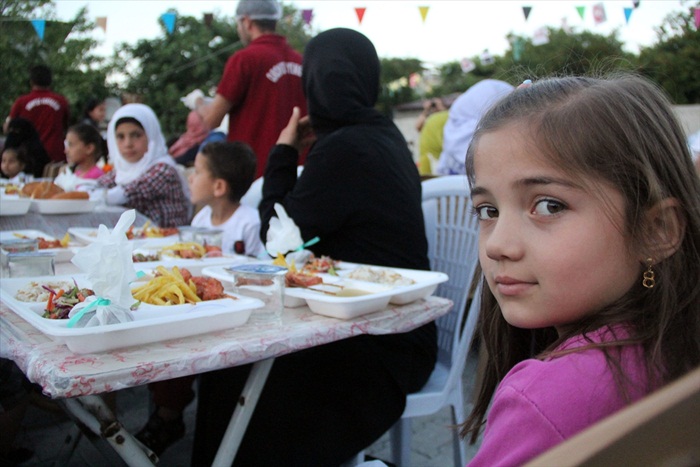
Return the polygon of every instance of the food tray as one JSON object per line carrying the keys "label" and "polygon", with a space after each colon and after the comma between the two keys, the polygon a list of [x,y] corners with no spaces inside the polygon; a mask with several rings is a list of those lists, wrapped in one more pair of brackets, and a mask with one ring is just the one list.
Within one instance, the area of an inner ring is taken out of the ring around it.
{"label": "food tray", "polygon": [[[338,272],[338,277],[327,274],[319,274],[326,284],[333,284],[342,285],[349,289],[358,289],[372,293],[356,296],[336,296],[304,288],[285,288],[285,307],[298,306],[298,302],[305,302],[313,312],[326,316],[342,319],[352,319],[362,315],[384,309],[391,303],[398,305],[403,305],[428,296],[433,293],[439,284],[448,280],[448,276],[441,272],[426,271],[375,266],[370,267],[385,269],[398,273],[415,281],[412,285],[392,286],[344,278],[360,264],[343,262],[343,267]],[[222,266],[215,266],[202,269],[203,274],[224,281],[232,282],[232,276]],[[338,289],[332,286],[321,287],[314,286],[329,291]]]}
{"label": "food tray", "polygon": [[0,198],[0,216],[6,216],[23,215],[28,212],[31,204],[31,199],[27,198],[22,198],[15,195],[2,195]]}
{"label": "food tray", "polygon": [[[180,240],[178,235],[170,235],[172,236],[162,237],[139,238],[128,240],[128,241],[133,243],[135,247],[141,247],[145,246],[149,248],[157,246],[164,246],[172,244]],[[67,230],[75,239],[83,244],[89,244],[94,242],[97,240],[98,228],[86,227],[72,227]]]}
{"label": "food tray", "polygon": [[33,281],[72,281],[74,278],[80,287],[90,287],[84,274],[30,278],[4,279],[0,285],[0,297],[8,307],[39,330],[56,341],[63,343],[72,351],[80,354],[102,352],[130,346],[146,344],[195,335],[240,326],[247,321],[252,310],[263,306],[263,301],[233,294],[237,299],[224,299],[177,306],[159,306],[143,304],[134,313],[135,320],[128,323],[82,328],[70,328],[66,326],[68,320],[52,320],[43,318],[44,302],[23,302],[14,298],[17,291]]}
{"label": "food tray", "polygon": [[60,199],[56,200],[48,199],[41,200],[33,199],[29,210],[43,214],[62,214],[83,213],[92,212],[98,203],[97,201],[87,199],[83,200],[67,199]]}
{"label": "food tray", "polygon": [[[188,269],[195,276],[203,275],[203,270],[208,267],[216,266],[229,267],[249,262],[250,258],[239,255],[233,256],[226,256],[196,259],[186,259],[174,257],[163,259],[159,261],[139,262],[134,262],[134,267],[137,271],[141,271],[148,273],[154,270],[160,265],[169,269],[175,266]],[[135,253],[140,249],[135,249],[134,252]],[[226,279],[230,282],[230,278]]]}
{"label": "food tray", "polygon": [[[48,241],[56,240],[56,238],[41,231],[35,230],[14,230],[10,231],[0,231],[0,241],[4,241],[10,239],[21,238],[22,235],[30,238],[35,238],[42,237]],[[69,243],[68,247],[41,249],[38,251],[42,252],[46,252],[54,254],[54,260],[56,263],[63,262],[67,262],[71,260],[79,246]]]}

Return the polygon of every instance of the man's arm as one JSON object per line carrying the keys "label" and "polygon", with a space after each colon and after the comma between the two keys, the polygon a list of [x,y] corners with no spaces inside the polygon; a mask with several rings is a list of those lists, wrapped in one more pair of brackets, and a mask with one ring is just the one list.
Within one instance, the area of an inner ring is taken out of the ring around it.
{"label": "man's arm", "polygon": [[203,104],[197,107],[197,112],[201,115],[206,126],[213,129],[218,127],[221,123],[224,117],[229,111],[232,105],[232,104],[221,95],[217,93],[211,103],[207,104]]}

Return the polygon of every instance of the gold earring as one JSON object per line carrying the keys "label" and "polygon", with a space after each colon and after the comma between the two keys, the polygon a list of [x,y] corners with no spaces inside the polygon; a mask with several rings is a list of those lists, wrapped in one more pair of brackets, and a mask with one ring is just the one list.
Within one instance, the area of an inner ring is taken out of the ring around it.
{"label": "gold earring", "polygon": [[646,261],[647,263],[647,270],[643,274],[643,279],[642,283],[644,287],[648,289],[652,289],[655,285],[655,274],[652,268],[653,260],[650,256]]}

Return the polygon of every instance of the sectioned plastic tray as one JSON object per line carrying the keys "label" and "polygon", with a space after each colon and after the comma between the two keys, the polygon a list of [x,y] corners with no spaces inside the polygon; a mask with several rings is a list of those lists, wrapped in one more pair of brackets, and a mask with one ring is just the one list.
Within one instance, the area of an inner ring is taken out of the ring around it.
{"label": "sectioned plastic tray", "polygon": [[70,328],[66,326],[68,320],[52,320],[43,318],[44,303],[19,301],[14,297],[18,290],[25,287],[32,281],[41,284],[42,280],[49,281],[76,281],[80,287],[90,287],[84,274],[67,276],[53,276],[29,278],[3,279],[0,285],[0,296],[7,306],[39,330],[56,341],[65,343],[70,350],[79,354],[102,352],[130,346],[139,345],[195,335],[242,325],[247,321],[252,310],[263,306],[263,302],[257,299],[232,294],[236,299],[225,299],[175,306],[159,306],[143,304],[133,312],[134,321],[126,323],[80,328]]}

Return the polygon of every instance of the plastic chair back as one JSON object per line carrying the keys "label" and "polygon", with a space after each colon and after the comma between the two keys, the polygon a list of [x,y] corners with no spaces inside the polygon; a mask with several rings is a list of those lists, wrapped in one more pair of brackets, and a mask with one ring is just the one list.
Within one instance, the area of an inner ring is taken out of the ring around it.
{"label": "plastic chair back", "polygon": [[[435,295],[452,300],[454,304],[453,311],[435,321],[438,327],[438,361],[451,368],[455,363],[460,376],[466,355],[459,345],[461,341],[471,340],[474,327],[468,328],[462,325],[478,262],[478,224],[472,208],[466,176],[456,175],[433,178],[422,182],[423,192],[423,210],[429,249],[428,254],[432,270],[446,273],[449,277],[448,281],[439,285]],[[471,315],[478,314],[478,308],[471,306],[476,309]]]}

